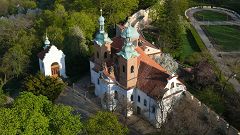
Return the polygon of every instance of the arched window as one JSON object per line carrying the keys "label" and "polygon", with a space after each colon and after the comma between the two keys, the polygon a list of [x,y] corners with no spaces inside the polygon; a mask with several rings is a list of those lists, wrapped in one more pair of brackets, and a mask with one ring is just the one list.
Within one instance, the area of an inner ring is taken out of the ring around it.
{"label": "arched window", "polygon": [[131,66],[131,73],[134,73],[134,66]]}
{"label": "arched window", "polygon": [[107,57],[107,52],[105,52],[104,55],[104,59],[108,58]]}
{"label": "arched window", "polygon": [[144,99],[144,106],[147,106],[147,101],[148,100]]}
{"label": "arched window", "polygon": [[156,111],[154,105],[152,108],[152,113],[156,113],[154,112]]}
{"label": "arched window", "polygon": [[125,72],[125,66],[123,64],[122,68],[122,71]]}
{"label": "arched window", "polygon": [[133,101],[133,95],[131,95],[130,99],[131,97],[131,101]]}
{"label": "arched window", "polygon": [[97,58],[99,58],[99,52],[97,52]]}
{"label": "arched window", "polygon": [[142,101],[141,100],[139,94],[138,97],[138,102]]}
{"label": "arched window", "polygon": [[114,93],[114,99],[118,99],[118,92],[116,90]]}

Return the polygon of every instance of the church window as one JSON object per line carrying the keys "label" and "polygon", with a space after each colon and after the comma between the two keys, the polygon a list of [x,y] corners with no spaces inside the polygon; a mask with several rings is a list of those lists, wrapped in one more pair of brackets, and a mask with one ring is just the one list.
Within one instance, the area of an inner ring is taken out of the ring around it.
{"label": "church window", "polygon": [[141,100],[139,94],[138,97],[138,102],[142,101]]}
{"label": "church window", "polygon": [[131,101],[133,101],[133,95],[131,95],[130,99],[131,97]]}
{"label": "church window", "polygon": [[155,111],[155,107],[152,107],[152,113],[155,113],[156,109]]}
{"label": "church window", "polygon": [[116,90],[114,93],[114,99],[118,99],[118,92]]}
{"label": "church window", "polygon": [[125,72],[125,66],[123,64],[122,68],[122,71]]}
{"label": "church window", "polygon": [[107,52],[104,53],[104,57],[106,60],[107,56]]}
{"label": "church window", "polygon": [[99,52],[97,52],[97,58],[99,58]]}
{"label": "church window", "polygon": [[144,99],[144,106],[147,106],[147,101],[148,100]]}
{"label": "church window", "polygon": [[131,73],[134,73],[134,66],[131,66]]}

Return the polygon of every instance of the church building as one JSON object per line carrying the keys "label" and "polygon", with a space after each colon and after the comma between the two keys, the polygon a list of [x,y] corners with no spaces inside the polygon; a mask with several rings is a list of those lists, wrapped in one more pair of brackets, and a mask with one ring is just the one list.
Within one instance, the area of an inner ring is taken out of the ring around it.
{"label": "church building", "polygon": [[130,21],[124,26],[118,25],[116,29],[116,37],[110,39],[104,29],[104,18],[101,14],[99,18],[99,30],[94,40],[94,55],[90,60],[91,81],[95,86],[95,95],[101,98],[102,107],[109,110],[117,110],[125,107],[125,111],[124,114],[128,116],[135,114],[141,115],[156,127],[160,127],[161,123],[165,121],[167,113],[171,111],[171,108],[181,96],[186,89],[185,85],[180,81],[178,79],[176,75],[173,75],[152,59],[156,55],[161,55],[161,50],[156,47],[144,39],[143,35],[139,32],[137,28],[131,26]]}
{"label": "church building", "polygon": [[50,42],[47,36],[46,35],[45,43],[44,41],[45,46],[43,48],[43,52],[42,50],[39,54],[38,52],[39,64],[40,70],[45,76],[60,77],[66,78],[65,65],[65,54],[55,46],[50,44]]}

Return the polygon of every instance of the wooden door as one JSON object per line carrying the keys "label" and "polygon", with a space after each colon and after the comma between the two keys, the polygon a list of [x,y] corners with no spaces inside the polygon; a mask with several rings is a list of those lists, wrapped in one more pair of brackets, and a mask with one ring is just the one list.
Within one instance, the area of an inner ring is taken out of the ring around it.
{"label": "wooden door", "polygon": [[58,63],[56,62],[54,62],[51,66],[51,72],[53,77],[59,77],[60,75],[60,70],[59,72],[60,67]]}

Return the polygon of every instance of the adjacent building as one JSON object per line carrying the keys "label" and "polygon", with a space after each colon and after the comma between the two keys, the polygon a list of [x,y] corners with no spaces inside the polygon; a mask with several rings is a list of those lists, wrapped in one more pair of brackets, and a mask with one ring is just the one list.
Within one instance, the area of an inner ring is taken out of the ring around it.
{"label": "adjacent building", "polygon": [[50,42],[47,36],[46,35],[45,43],[44,41],[45,46],[43,48],[43,52],[42,50],[39,54],[38,52],[39,64],[40,70],[45,76],[60,77],[66,78],[65,63],[65,54],[55,46],[50,44]]}

